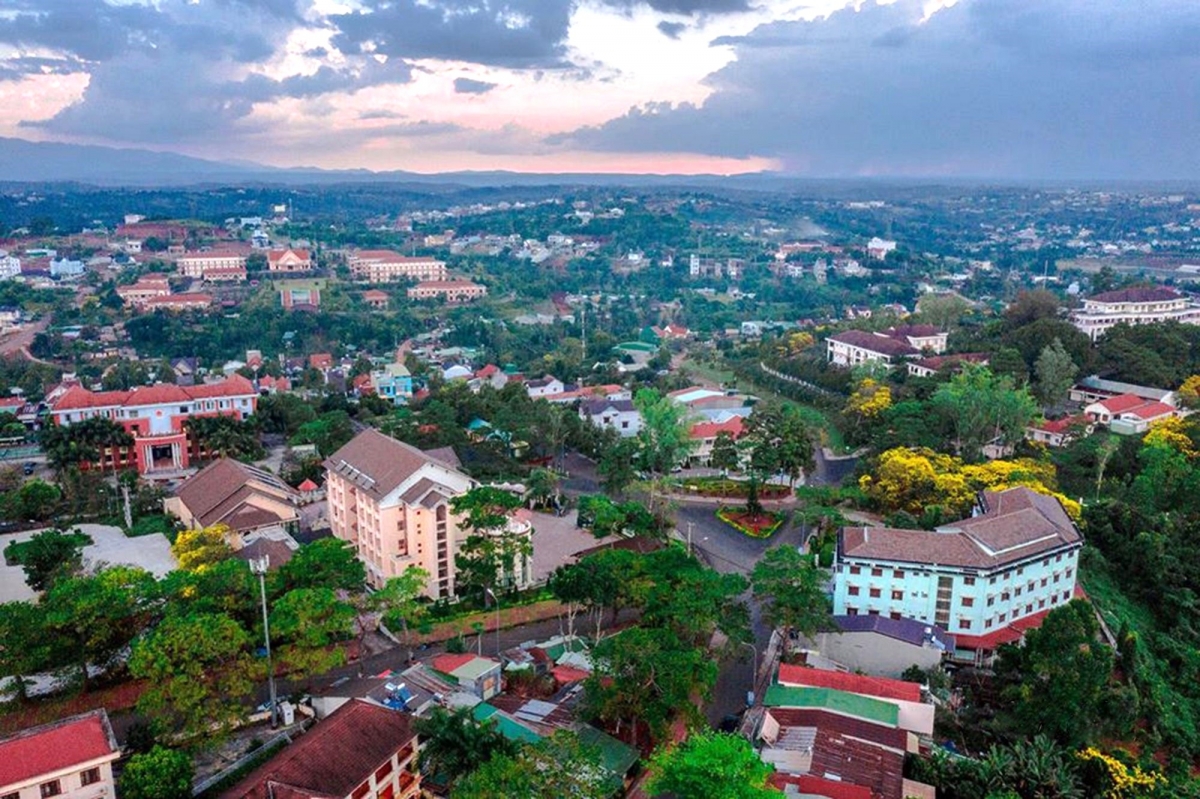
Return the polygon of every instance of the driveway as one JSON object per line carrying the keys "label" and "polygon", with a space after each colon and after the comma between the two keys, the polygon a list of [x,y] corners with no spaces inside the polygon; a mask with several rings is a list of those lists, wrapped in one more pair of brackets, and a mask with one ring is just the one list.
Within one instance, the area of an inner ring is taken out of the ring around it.
{"label": "driveway", "polygon": [[[86,567],[95,568],[101,565],[130,565],[144,568],[160,578],[177,567],[176,559],[171,554],[169,541],[161,533],[133,538],[126,537],[120,528],[105,525],[83,524],[77,527],[92,538],[94,543],[85,547],[82,554]],[[26,584],[24,570],[19,566],[7,566],[0,557],[0,602],[32,600],[37,596]],[[11,542],[28,540],[40,530],[33,530],[0,537],[0,550]]]}
{"label": "driveway", "polygon": [[532,538],[533,552],[532,561],[534,582],[538,584],[545,582],[556,569],[571,560],[578,553],[617,539],[613,535],[599,540],[591,533],[577,527],[577,510],[571,510],[561,517],[551,514],[535,512],[531,514],[534,533]]}

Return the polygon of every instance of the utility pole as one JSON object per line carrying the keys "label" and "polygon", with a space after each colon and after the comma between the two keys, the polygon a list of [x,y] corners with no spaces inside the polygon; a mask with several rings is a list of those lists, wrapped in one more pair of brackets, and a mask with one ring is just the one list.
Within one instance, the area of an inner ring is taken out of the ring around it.
{"label": "utility pole", "polygon": [[275,679],[271,650],[268,611],[265,584],[265,577],[269,567],[269,555],[264,555],[259,558],[251,559],[249,562],[252,573],[258,576],[260,584],[260,590],[264,629],[264,638],[266,651],[268,675],[270,708],[270,721],[272,730],[277,728],[279,716],[278,712]]}
{"label": "utility pole", "polygon": [[693,522],[688,520],[687,525],[687,530],[688,534],[687,539],[687,552],[690,557],[693,553],[692,540],[693,526]]}

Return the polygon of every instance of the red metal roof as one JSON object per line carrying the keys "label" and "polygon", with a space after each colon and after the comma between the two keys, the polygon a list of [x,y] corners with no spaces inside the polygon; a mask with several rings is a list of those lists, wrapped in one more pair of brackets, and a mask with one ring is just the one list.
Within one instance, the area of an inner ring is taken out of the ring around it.
{"label": "red metal roof", "polygon": [[49,724],[24,730],[9,738],[0,741],[0,786],[9,786],[110,756],[114,759],[120,755],[106,714],[102,709]]}
{"label": "red metal roof", "polygon": [[812,775],[796,775],[777,772],[771,775],[769,779],[770,784],[782,791],[786,790],[786,786],[796,786],[801,794],[825,797],[829,799],[873,799],[873,795],[870,789],[866,787],[836,780],[832,780]]}
{"label": "red metal roof", "polygon": [[131,407],[188,401],[203,398],[252,396],[257,393],[250,381],[243,376],[234,374],[219,383],[183,387],[172,384],[158,384],[151,386],[140,386],[128,391],[112,391],[92,392],[78,385],[71,386],[52,406],[54,412],[91,408],[114,407]]}
{"label": "red metal roof", "polygon": [[432,663],[432,668],[445,674],[452,674],[455,670],[472,661],[476,656],[472,654],[452,654],[446,653],[433,658]]}
{"label": "red metal roof", "polygon": [[920,686],[915,683],[883,677],[876,677],[824,670],[786,663],[779,666],[778,682],[784,684],[828,688],[888,699],[916,702],[921,702]]}
{"label": "red metal roof", "polygon": [[703,422],[692,426],[689,432],[689,437],[695,439],[715,438],[721,432],[729,433],[735,439],[743,434],[745,427],[742,417],[734,416],[722,423],[712,422]]}

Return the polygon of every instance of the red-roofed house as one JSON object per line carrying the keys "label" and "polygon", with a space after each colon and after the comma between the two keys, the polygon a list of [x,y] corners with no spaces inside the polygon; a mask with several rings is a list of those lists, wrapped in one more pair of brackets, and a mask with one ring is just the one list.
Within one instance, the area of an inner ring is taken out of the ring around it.
{"label": "red-roofed house", "polygon": [[416,765],[417,738],[409,715],[362,699],[354,699],[343,705],[234,786],[220,795],[222,799],[374,799],[409,799],[420,795],[420,773]]}
{"label": "red-roofed house", "polygon": [[1145,433],[1154,422],[1182,415],[1182,410],[1162,402],[1145,399],[1135,394],[1128,393],[1093,403],[1085,407],[1084,414],[1091,422],[1107,425],[1112,432],[1127,435]]}
{"label": "red-roofed house", "polygon": [[44,799],[48,797],[65,797],[69,799],[96,799],[114,796],[113,764],[121,755],[106,713],[102,709],[24,730],[0,741],[0,797],[7,799]]}
{"label": "red-roofed house", "polygon": [[389,307],[390,297],[386,292],[376,289],[370,289],[363,292],[362,298],[365,304],[376,310],[385,310]]}
{"label": "red-roofed house", "polygon": [[311,255],[307,249],[293,249],[289,248],[281,250],[272,250],[267,253],[268,272],[299,272],[310,271],[313,267]]}
{"label": "red-roofed house", "polygon": [[259,394],[252,383],[236,373],[217,383],[186,386],[163,384],[137,387],[129,391],[92,392],[77,384],[70,387],[50,403],[50,414],[55,424],[66,426],[95,417],[107,418],[124,427],[135,439],[132,447],[106,448],[99,462],[85,466],[116,469],[136,467],[140,474],[186,469],[192,460],[211,457],[199,442],[189,437],[184,423],[188,418],[221,415],[243,420],[254,414]]}
{"label": "red-roofed house", "polygon": [[309,367],[323,371],[333,368],[333,356],[329,353],[315,353],[309,356],[308,363]]}
{"label": "red-roofed house", "polygon": [[718,436],[722,433],[727,433],[736,441],[745,433],[745,422],[743,418],[735,415],[723,422],[708,421],[695,424],[689,429],[689,438],[696,443],[695,448],[689,455],[689,459],[692,464],[698,466],[708,466],[711,458],[713,447]]}
{"label": "red-roofed house", "polygon": [[1077,415],[1054,420],[1044,420],[1026,428],[1026,439],[1038,443],[1042,443],[1054,448],[1061,447],[1073,441],[1077,434],[1090,435],[1095,427],[1086,416]]}

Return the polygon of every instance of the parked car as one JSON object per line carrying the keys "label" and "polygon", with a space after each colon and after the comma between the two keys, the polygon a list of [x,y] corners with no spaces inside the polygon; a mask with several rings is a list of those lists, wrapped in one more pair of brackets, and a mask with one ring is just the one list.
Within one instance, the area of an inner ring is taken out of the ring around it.
{"label": "parked car", "polygon": [[37,465],[33,462],[25,462],[23,465],[23,471],[26,476],[34,474]]}

